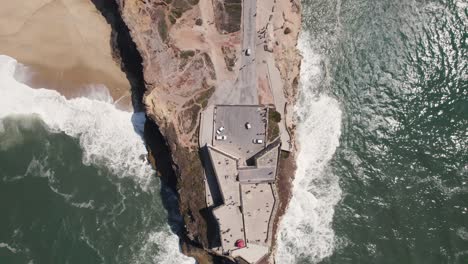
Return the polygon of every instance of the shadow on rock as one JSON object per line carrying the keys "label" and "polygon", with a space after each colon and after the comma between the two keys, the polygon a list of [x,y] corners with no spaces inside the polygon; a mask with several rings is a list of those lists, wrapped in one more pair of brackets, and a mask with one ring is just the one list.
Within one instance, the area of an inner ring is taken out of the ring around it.
{"label": "shadow on rock", "polygon": [[164,206],[168,213],[168,222],[172,231],[180,237],[184,239],[185,234],[184,230],[183,219],[179,211],[179,205],[176,187],[177,181],[173,166],[172,156],[164,138],[160,132],[158,126],[151,120],[146,117],[143,101],[143,97],[146,90],[143,74],[142,59],[130,35],[129,29],[122,19],[119,12],[119,7],[115,1],[103,0],[92,0],[92,2],[106,20],[112,29],[110,45],[113,51],[113,57],[120,62],[120,65],[131,85],[133,113],[131,121],[135,130],[144,140],[147,147],[150,161],[154,165],[161,180],[161,185],[160,194]]}
{"label": "shadow on rock", "polygon": [[120,66],[130,83],[132,95],[132,103],[134,112],[142,112],[145,110],[142,103],[145,90],[146,92],[143,74],[142,58],[136,47],[136,46],[132,39],[128,28],[122,19],[116,1],[102,0],[91,0],[94,5],[98,9],[112,29],[111,34],[110,42],[113,52],[114,59],[120,62]]}

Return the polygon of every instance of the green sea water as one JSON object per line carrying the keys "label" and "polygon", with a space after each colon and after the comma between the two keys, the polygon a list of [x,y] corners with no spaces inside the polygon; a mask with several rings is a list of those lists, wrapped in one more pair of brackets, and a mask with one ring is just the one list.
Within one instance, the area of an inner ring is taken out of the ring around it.
{"label": "green sea water", "polygon": [[183,221],[178,213],[177,198],[172,190],[162,184],[145,158],[147,153],[141,134],[146,119],[144,113],[132,113],[119,110],[103,96],[90,96],[101,100],[82,97],[68,100],[55,91],[43,89],[33,89],[19,81],[31,73],[27,68],[19,66],[13,58],[0,55],[0,264],[33,263],[37,264],[70,263],[173,263],[182,264],[194,263],[194,259],[184,256],[180,251],[177,234]]}
{"label": "green sea water", "polygon": [[[468,48],[467,44],[468,2],[460,0],[427,1],[367,0],[304,0],[303,29],[299,45],[303,55],[300,98],[297,110],[299,143],[302,147],[298,159],[298,169],[292,200],[280,227],[276,263],[436,263],[468,264]],[[69,101],[44,91],[33,91],[10,80],[2,59],[0,69],[0,263],[193,263],[192,259],[181,256],[172,224],[180,221],[170,205],[176,204],[173,194],[163,188],[142,159],[145,151],[132,126],[131,114],[120,112],[108,104],[87,100]]]}
{"label": "green sea water", "polygon": [[[425,1],[367,0],[346,0],[336,1],[304,0],[303,49],[306,63],[315,65],[316,69],[311,78],[303,76],[302,89],[314,94],[315,98],[332,97],[338,102],[341,119],[339,143],[325,170],[312,183],[308,191],[321,203],[328,205],[329,209],[315,210],[319,218],[331,212],[330,221],[317,227],[318,219],[296,226],[303,237],[313,236],[325,238],[313,240],[320,248],[311,243],[310,250],[295,251],[292,243],[288,252],[295,255],[291,262],[300,263],[452,263],[461,264],[468,263],[468,7],[468,1],[458,0]],[[307,104],[301,104],[299,113],[305,115]],[[334,199],[332,193],[338,195],[340,199]],[[332,188],[336,184],[340,191]]]}
{"label": "green sea water", "polygon": [[[1,210],[0,225],[0,263],[157,263],[162,259],[166,263],[170,263],[165,255],[173,255],[178,253],[176,238],[171,238],[168,224],[168,215],[162,203],[159,183],[155,180],[145,186],[145,190],[130,177],[117,177],[104,166],[82,164],[83,151],[78,140],[62,133],[52,133],[37,116],[18,116],[3,119],[0,134],[0,206]],[[166,242],[175,248],[164,248]]]}

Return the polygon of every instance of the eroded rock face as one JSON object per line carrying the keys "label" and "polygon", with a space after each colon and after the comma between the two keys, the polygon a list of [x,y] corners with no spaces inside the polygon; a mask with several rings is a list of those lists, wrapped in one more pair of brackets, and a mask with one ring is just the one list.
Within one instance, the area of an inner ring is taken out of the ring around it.
{"label": "eroded rock face", "polygon": [[[122,17],[143,60],[143,72],[146,89],[144,102],[148,116],[156,122],[172,154],[173,166],[176,177],[180,203],[180,211],[184,219],[186,227],[185,239],[190,240],[190,245],[205,249],[209,248],[209,217],[205,214],[206,208],[203,168],[199,155],[198,148],[199,114],[212,100],[211,96],[221,89],[231,89],[236,82],[239,71],[238,57],[241,52],[240,28],[241,0],[116,0]],[[296,47],[301,21],[299,0],[276,0],[268,14],[261,14],[265,21],[265,28],[257,27],[258,34],[264,34],[265,44],[272,52],[276,67],[283,82],[285,98],[289,107],[295,103],[297,92],[297,81],[299,73],[300,57]],[[280,161],[279,189],[280,201],[280,215],[289,200],[289,187],[294,171],[294,148],[292,154]],[[198,258],[200,263],[209,263],[213,260],[191,247],[185,252]],[[287,124],[294,144],[294,126],[292,119]],[[278,222],[279,213],[274,222]]]}
{"label": "eroded rock face", "polygon": [[[143,72],[147,90],[144,100],[147,114],[157,123],[169,146],[172,153],[177,178],[177,188],[180,194],[180,210],[185,220],[188,238],[202,247],[208,246],[206,222],[201,212],[206,206],[203,195],[204,187],[202,165],[198,155],[197,137],[198,121],[199,112],[205,107],[216,86],[217,74],[212,60],[214,47],[219,44],[207,40],[228,41],[236,36],[230,35],[221,36],[210,23],[210,14],[203,14],[200,7],[207,3],[190,0],[157,1],[153,0],[122,0],[118,2],[122,16],[127,25],[143,59]],[[201,25],[197,25],[198,18],[206,22]]]}

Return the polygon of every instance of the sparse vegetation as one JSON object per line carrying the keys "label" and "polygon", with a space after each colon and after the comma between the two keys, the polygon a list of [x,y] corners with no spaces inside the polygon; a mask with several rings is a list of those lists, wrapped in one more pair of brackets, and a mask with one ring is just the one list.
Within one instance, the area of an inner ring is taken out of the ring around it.
{"label": "sparse vegetation", "polygon": [[201,26],[203,24],[203,20],[201,18],[197,18],[199,19],[196,19],[195,23],[197,26]]}
{"label": "sparse vegetation", "polygon": [[279,135],[279,126],[278,124],[281,120],[281,114],[274,109],[269,109],[268,114],[268,121],[267,136],[268,136],[267,140],[271,142],[272,140],[276,139]]}
{"label": "sparse vegetation", "polygon": [[202,53],[203,59],[204,57],[205,66],[209,69],[209,73],[212,80],[215,80],[216,78],[216,74],[215,70],[214,65],[210,57],[207,53]]}
{"label": "sparse vegetation", "polygon": [[188,59],[189,57],[193,57],[195,55],[195,51],[191,50],[187,50],[180,52],[180,57],[183,59]]}
{"label": "sparse vegetation", "polygon": [[189,4],[193,5],[197,5],[199,2],[199,0],[187,0]]}
{"label": "sparse vegetation", "polygon": [[[226,12],[231,16],[238,18],[239,18],[239,21],[241,20],[240,19],[242,12],[242,8],[241,3],[238,3],[234,1],[235,2],[229,3],[225,3]],[[240,26],[240,22],[239,23],[239,27]]]}
{"label": "sparse vegetation", "polygon": [[180,129],[185,133],[189,133],[194,129],[197,122],[199,113],[201,109],[201,106],[194,104],[189,108],[184,110],[179,114],[178,119],[179,117]]}
{"label": "sparse vegetation", "polygon": [[233,66],[234,68],[237,59],[235,49],[231,49],[230,47],[226,46],[222,46],[222,51],[224,55],[224,59],[226,66],[229,71],[233,71]]}
{"label": "sparse vegetation", "polygon": [[214,92],[215,91],[215,87],[213,86],[211,86],[208,90],[204,91],[197,96],[195,101],[203,107],[201,108],[205,108],[207,105],[208,101]]}
{"label": "sparse vegetation", "polygon": [[185,0],[174,0],[172,6],[177,9],[181,11],[182,13],[190,9],[191,9],[191,5]]}
{"label": "sparse vegetation", "polygon": [[174,9],[171,11],[172,15],[176,18],[180,18],[181,17],[183,12],[179,9]]}
{"label": "sparse vegetation", "polygon": [[297,76],[293,79],[292,86],[294,90],[296,90],[299,84],[299,81]]}
{"label": "sparse vegetation", "polygon": [[223,1],[217,0],[212,2],[216,3],[215,4],[215,14],[216,18],[215,20],[217,29],[221,33],[232,33],[240,30],[241,19],[242,9],[241,0],[235,0]]}
{"label": "sparse vegetation", "polygon": [[166,21],[164,19],[160,19],[158,23],[158,31],[161,38],[164,43],[167,39],[168,35],[168,27]]}
{"label": "sparse vegetation", "polygon": [[274,109],[270,109],[269,114],[269,120],[271,120],[277,123],[279,123],[281,120],[281,114],[275,110]]}
{"label": "sparse vegetation", "polygon": [[170,20],[171,24],[175,24],[176,22],[176,18],[174,16],[170,15],[169,18],[169,22]]}

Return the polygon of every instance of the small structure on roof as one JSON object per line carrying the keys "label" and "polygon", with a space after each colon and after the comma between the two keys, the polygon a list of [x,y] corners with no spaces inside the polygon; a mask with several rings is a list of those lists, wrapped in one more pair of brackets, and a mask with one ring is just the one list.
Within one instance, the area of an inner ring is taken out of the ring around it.
{"label": "small structure on roof", "polygon": [[239,248],[243,248],[247,245],[245,245],[245,241],[243,239],[239,239],[235,242],[235,246]]}

